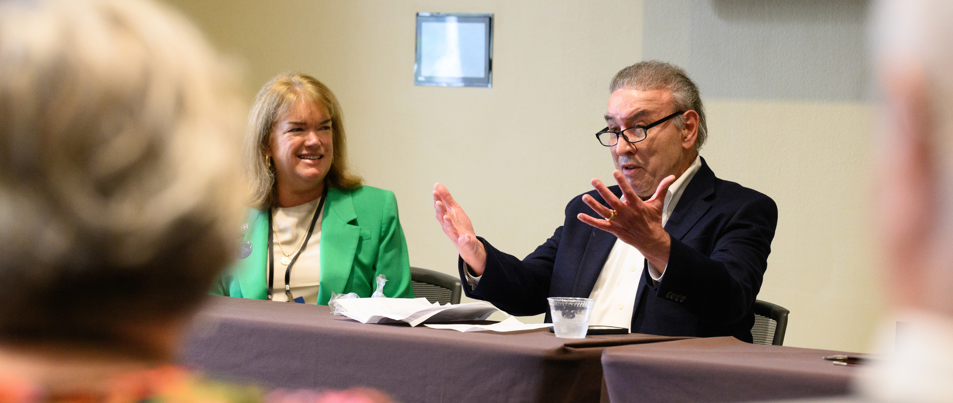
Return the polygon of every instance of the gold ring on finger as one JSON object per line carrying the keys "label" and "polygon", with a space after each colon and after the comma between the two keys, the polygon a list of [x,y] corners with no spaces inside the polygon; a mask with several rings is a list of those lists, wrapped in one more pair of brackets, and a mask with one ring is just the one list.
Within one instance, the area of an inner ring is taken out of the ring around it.
{"label": "gold ring on finger", "polygon": [[610,213],[608,217],[604,218],[607,221],[611,221],[615,218],[616,214],[616,212],[614,209],[610,209]]}

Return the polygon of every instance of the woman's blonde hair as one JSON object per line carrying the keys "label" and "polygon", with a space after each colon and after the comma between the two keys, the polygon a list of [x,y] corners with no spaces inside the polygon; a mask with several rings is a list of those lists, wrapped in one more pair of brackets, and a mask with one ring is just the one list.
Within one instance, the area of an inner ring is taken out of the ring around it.
{"label": "woman's blonde hair", "polygon": [[332,123],[333,161],[326,178],[327,183],[331,186],[343,189],[355,188],[362,185],[362,179],[348,170],[347,157],[346,138],[341,107],[337,99],[327,86],[311,76],[298,73],[281,73],[263,86],[256,97],[255,103],[249,116],[248,128],[246,132],[243,156],[243,163],[249,186],[251,206],[264,209],[275,206],[275,172],[265,162],[265,151],[270,143],[272,131],[280,114],[292,107],[300,98],[326,107]]}

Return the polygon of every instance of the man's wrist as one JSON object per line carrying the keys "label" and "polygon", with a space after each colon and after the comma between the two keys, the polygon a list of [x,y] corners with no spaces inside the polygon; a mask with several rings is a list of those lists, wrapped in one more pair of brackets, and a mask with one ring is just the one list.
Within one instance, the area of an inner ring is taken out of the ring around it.
{"label": "man's wrist", "polygon": [[476,242],[471,249],[471,253],[468,253],[469,256],[464,256],[461,252],[461,257],[464,261],[467,268],[477,277],[482,276],[485,269],[487,257],[486,250],[482,242],[473,235],[472,242]]}
{"label": "man's wrist", "polygon": [[475,278],[478,278],[482,275],[480,274],[475,273],[471,266],[464,260],[463,263],[463,267],[466,274]]}
{"label": "man's wrist", "polygon": [[465,279],[470,287],[470,289],[476,288],[482,276],[475,275],[469,266],[466,261],[462,261],[463,268]]}
{"label": "man's wrist", "polygon": [[670,235],[666,232],[656,248],[654,248],[654,253],[645,255],[646,259],[650,265],[657,269],[662,268],[659,272],[659,277],[664,274],[664,272],[667,266],[670,255],[671,245],[671,240]]}

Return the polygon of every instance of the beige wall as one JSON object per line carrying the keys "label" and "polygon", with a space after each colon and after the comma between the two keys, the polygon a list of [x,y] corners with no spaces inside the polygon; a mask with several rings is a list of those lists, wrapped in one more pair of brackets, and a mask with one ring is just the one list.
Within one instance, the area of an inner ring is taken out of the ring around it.
{"label": "beige wall", "polygon": [[[336,92],[344,108],[352,163],[370,184],[396,192],[413,265],[455,274],[456,253],[433,219],[431,188],[436,181],[444,183],[468,212],[478,233],[508,252],[521,257],[536,248],[561,222],[563,209],[570,198],[589,189],[592,177],[610,180],[612,167],[608,150],[598,145],[592,134],[602,127],[609,78],[619,69],[642,59],[643,3],[627,0],[592,2],[541,0],[503,1],[432,1],[309,0],[265,2],[254,0],[172,0],[203,28],[217,45],[238,57],[247,68],[249,96],[270,77],[283,70],[296,70],[316,76]],[[866,212],[869,119],[874,111],[866,104],[709,98],[710,139],[702,153],[718,175],[772,195],[781,209],[778,230],[760,298],[782,304],[793,311],[786,345],[867,352],[870,333],[880,309]],[[419,87],[413,85],[415,12],[486,12],[495,14],[494,73],[492,89]]]}

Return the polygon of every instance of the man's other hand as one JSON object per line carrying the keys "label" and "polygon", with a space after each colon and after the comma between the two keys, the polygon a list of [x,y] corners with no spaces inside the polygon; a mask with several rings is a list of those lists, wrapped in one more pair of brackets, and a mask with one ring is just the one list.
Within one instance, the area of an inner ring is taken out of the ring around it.
{"label": "man's other hand", "polygon": [[482,275],[486,265],[486,251],[483,245],[476,237],[470,220],[461,207],[455,201],[445,186],[437,182],[434,187],[433,195],[436,217],[444,232],[457,248],[459,254],[476,276]]}

